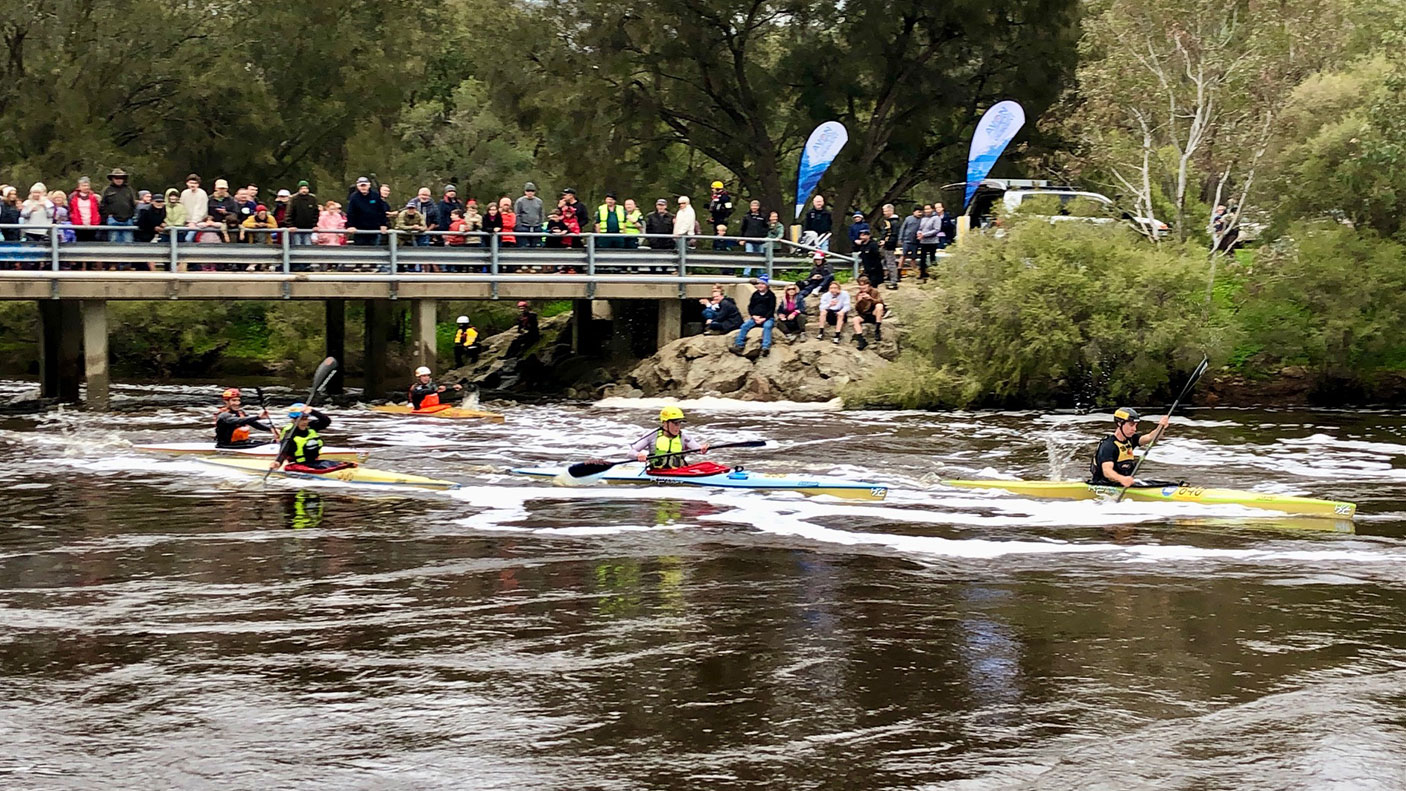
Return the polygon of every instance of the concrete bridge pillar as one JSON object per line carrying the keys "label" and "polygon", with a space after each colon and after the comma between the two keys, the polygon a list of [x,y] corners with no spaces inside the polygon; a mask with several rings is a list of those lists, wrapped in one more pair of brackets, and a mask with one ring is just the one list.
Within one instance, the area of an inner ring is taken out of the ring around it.
{"label": "concrete bridge pillar", "polygon": [[87,391],[86,400],[88,408],[106,411],[109,407],[109,384],[108,314],[106,300],[84,300],[82,306],[82,333]]}
{"label": "concrete bridge pillar", "polygon": [[415,366],[426,366],[432,370],[436,368],[437,348],[437,301],[432,299],[418,299],[412,301],[412,316],[411,327],[412,357]]}
{"label": "concrete bridge pillar", "polygon": [[344,381],[343,374],[346,363],[345,353],[346,349],[345,340],[346,335],[345,320],[345,300],[337,299],[329,299],[324,302],[325,310],[325,354],[338,360],[339,366],[327,385],[326,390],[327,394],[338,395],[344,393]]}
{"label": "concrete bridge pillar", "polygon": [[657,299],[658,309],[656,339],[656,350],[661,349],[668,344],[682,337],[683,309],[683,302],[678,299]]}
{"label": "concrete bridge pillar", "polygon": [[80,304],[75,300],[38,300],[40,324],[40,367],[41,397],[76,403],[79,399],[82,365],[82,336]]}
{"label": "concrete bridge pillar", "polygon": [[387,335],[392,319],[391,302],[385,299],[365,300],[364,355],[364,396],[367,400],[384,398],[387,393],[388,384],[386,367]]}

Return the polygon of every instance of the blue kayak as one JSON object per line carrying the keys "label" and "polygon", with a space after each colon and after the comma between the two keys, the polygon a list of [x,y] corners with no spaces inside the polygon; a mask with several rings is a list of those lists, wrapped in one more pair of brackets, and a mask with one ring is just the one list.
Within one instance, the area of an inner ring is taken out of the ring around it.
{"label": "blue kayak", "polygon": [[[886,499],[887,487],[877,483],[818,477],[756,472],[738,469],[713,474],[681,476],[649,473],[640,462],[618,465],[602,473],[573,481],[577,486],[597,482],[654,485],[679,485],[709,488],[760,490],[795,491],[808,495],[827,495],[839,498],[876,501]],[[511,473],[539,478],[564,479],[567,475],[567,466],[555,467],[521,468],[512,469]]]}

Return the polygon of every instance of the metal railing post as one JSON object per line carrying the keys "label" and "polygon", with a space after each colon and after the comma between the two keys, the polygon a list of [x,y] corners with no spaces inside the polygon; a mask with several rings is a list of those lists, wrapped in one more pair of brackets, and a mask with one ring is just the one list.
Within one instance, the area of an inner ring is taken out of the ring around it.
{"label": "metal railing post", "polygon": [[766,274],[769,280],[774,278],[774,255],[775,239],[767,238],[765,248],[765,258],[766,264],[765,268]]}
{"label": "metal railing post", "polygon": [[585,234],[585,248],[588,274],[594,276],[595,272],[595,234]]}
{"label": "metal railing post", "polygon": [[499,250],[499,241],[497,233],[489,235],[490,259],[490,273],[492,277],[491,284],[491,296],[494,300],[499,298],[499,282],[498,278],[500,273]]}
{"label": "metal railing post", "polygon": [[52,271],[56,272],[60,271],[59,237],[60,231],[59,226],[55,225],[50,225],[50,247],[51,265]]}
{"label": "metal railing post", "polygon": [[179,266],[179,252],[178,248],[179,242],[178,238],[180,231],[172,231],[169,236],[169,261],[168,268],[169,272],[174,273],[178,272]]}
{"label": "metal railing post", "polygon": [[280,233],[282,261],[282,270],[285,275],[291,273],[290,260],[290,245],[291,241],[290,236],[291,231],[286,230]]}
{"label": "metal railing post", "polygon": [[387,231],[389,238],[389,274],[393,277],[397,275],[397,268],[398,260],[397,256],[398,248],[397,232],[393,229]]}
{"label": "metal railing post", "polygon": [[688,235],[682,235],[677,238],[677,246],[678,260],[676,266],[676,270],[679,277],[685,277],[687,269],[687,245]]}

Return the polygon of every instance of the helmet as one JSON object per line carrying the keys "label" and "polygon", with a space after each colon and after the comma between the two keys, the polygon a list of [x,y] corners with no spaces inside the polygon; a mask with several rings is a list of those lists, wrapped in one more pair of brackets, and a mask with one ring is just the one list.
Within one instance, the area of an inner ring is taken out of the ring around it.
{"label": "helmet", "polygon": [[456,319],[456,323],[462,324],[466,324],[470,323],[469,317],[465,315],[461,315]]}
{"label": "helmet", "polygon": [[415,369],[415,376],[427,376],[432,374],[431,369],[425,366],[421,366]]}
{"label": "helmet", "polygon": [[241,397],[241,391],[237,388],[229,388],[224,390],[221,397],[226,400]]}
{"label": "helmet", "polygon": [[723,189],[724,185],[722,181],[715,181],[711,183],[711,188],[716,189]]}
{"label": "helmet", "polygon": [[663,408],[660,413],[659,418],[660,422],[673,421],[675,420],[680,421],[684,420],[684,414],[682,410],[676,406],[669,406]]}
{"label": "helmet", "polygon": [[306,413],[310,411],[308,406],[300,401],[291,405],[288,412],[288,417],[295,419],[303,417]]}
{"label": "helmet", "polygon": [[520,301],[517,303],[517,307],[521,308],[530,306],[528,305],[530,304],[526,301]]}
{"label": "helmet", "polygon": [[1131,421],[1135,422],[1139,420],[1140,416],[1137,411],[1131,408],[1124,407],[1116,410],[1113,415],[1115,422]]}

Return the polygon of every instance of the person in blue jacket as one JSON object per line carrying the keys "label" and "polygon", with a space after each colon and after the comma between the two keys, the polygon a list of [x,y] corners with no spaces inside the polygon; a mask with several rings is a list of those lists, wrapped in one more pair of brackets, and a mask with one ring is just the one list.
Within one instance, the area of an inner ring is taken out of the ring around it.
{"label": "person in blue jacket", "polygon": [[385,202],[377,192],[371,190],[370,180],[364,176],[357,179],[355,187],[348,197],[346,205],[347,228],[358,231],[353,235],[353,243],[357,245],[376,245],[380,243],[382,234],[387,233],[387,207]]}

